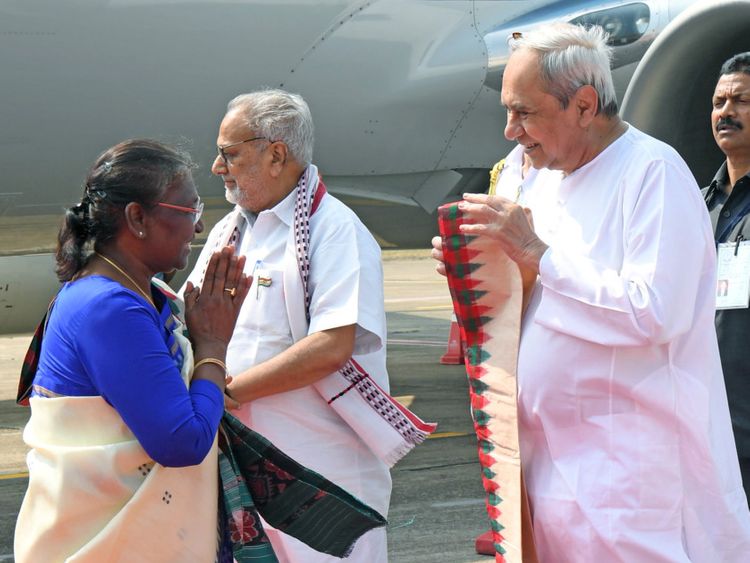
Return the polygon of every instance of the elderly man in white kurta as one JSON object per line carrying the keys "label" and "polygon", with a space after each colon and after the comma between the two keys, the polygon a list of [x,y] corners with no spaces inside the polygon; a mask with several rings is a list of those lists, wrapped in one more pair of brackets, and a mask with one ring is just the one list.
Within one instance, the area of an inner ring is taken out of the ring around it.
{"label": "elderly man in white kurta", "polygon": [[[514,205],[513,185],[499,183],[498,196],[467,195],[460,206],[471,224],[461,228],[465,233],[494,237],[519,265],[538,272],[537,284],[524,317],[518,363],[519,429],[522,465],[530,499],[537,552],[542,562],[746,562],[750,553],[750,521],[735,452],[714,329],[715,252],[709,220],[690,170],[674,150],[619,120],[609,67],[609,54],[602,31],[561,24],[527,34],[515,43],[503,77],[502,102],[507,110],[506,138],[517,141],[538,172]],[[442,259],[439,241],[435,241],[434,257]],[[532,228],[522,206],[532,210]]]}
{"label": "elderly man in white kurta", "polygon": [[[316,167],[310,163],[312,148],[312,123],[306,102],[300,97],[277,89],[241,95],[230,102],[218,135],[219,154],[211,170],[223,178],[228,200],[237,207],[211,231],[204,252],[227,243],[235,245],[247,259],[248,274],[253,276],[251,290],[242,309],[226,356],[229,373],[234,377],[227,392],[241,406],[237,414],[241,421],[272,441],[294,459],[324,475],[386,516],[392,487],[388,468],[362,441],[313,387],[314,383],[339,369],[353,355],[381,387],[388,389],[385,355],[386,332],[379,246],[352,211],[321,189]],[[295,206],[298,190],[318,187],[309,216],[309,246],[305,253],[309,266],[307,306],[296,255]],[[339,560],[314,551],[292,537],[265,526],[280,562],[308,563]],[[362,536],[348,560],[374,563],[388,560],[385,530],[381,528]],[[190,279],[200,281],[203,261],[201,257]]]}

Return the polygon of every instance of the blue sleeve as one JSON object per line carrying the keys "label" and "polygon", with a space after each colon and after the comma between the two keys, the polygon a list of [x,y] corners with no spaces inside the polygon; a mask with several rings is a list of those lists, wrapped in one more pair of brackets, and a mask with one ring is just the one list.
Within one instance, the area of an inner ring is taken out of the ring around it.
{"label": "blue sleeve", "polygon": [[110,294],[96,307],[91,309],[79,328],[77,339],[81,361],[89,377],[100,393],[118,412],[150,457],[164,466],[178,467],[198,464],[204,459],[213,443],[224,408],[223,393],[213,382],[198,379],[187,389],[165,343],[163,327],[155,311],[127,292],[123,291]]}

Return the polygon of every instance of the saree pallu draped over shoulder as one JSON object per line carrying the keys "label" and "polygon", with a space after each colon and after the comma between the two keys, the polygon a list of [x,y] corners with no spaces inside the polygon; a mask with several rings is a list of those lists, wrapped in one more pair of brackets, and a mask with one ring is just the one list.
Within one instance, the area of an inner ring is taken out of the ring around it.
{"label": "saree pallu draped over shoulder", "polygon": [[465,236],[458,231],[463,219],[456,203],[439,207],[438,218],[448,282],[465,352],[465,363],[470,386],[471,411],[477,437],[483,484],[486,494],[486,507],[490,518],[496,562],[531,563],[537,562],[528,504],[521,468],[518,431],[516,374],[521,320],[526,280],[515,263],[490,238]]}
{"label": "saree pallu draped over shoulder", "polygon": [[[118,413],[100,396],[86,397],[31,398],[32,416],[24,431],[24,440],[32,449],[28,455],[29,485],[17,522],[14,550],[16,562],[99,561],[155,561],[210,562],[216,558],[218,501],[217,490],[217,441],[201,464],[189,467],[171,468],[154,463],[124,423]],[[185,354],[182,375],[186,381],[192,371],[192,354],[185,338],[177,334]]]}

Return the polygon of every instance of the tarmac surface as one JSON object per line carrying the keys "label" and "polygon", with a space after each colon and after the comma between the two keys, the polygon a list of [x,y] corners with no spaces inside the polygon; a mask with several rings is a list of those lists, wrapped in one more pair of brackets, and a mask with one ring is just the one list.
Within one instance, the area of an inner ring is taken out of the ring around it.
{"label": "tarmac surface", "polygon": [[[426,250],[414,251],[384,251],[385,296],[388,325],[388,364],[392,393],[424,420],[438,422],[437,432],[392,468],[393,491],[388,522],[389,562],[397,563],[489,563],[493,558],[477,555],[474,550],[474,539],[490,527],[485,512],[476,444],[469,412],[467,379],[462,365],[441,365],[438,360],[445,353],[452,311],[450,297],[444,280],[434,272],[434,264]],[[20,366],[31,335],[0,336],[0,562],[13,561],[12,550],[15,521],[27,483],[25,460],[26,448],[21,439],[22,428],[28,417],[28,410],[15,405],[14,401]]]}

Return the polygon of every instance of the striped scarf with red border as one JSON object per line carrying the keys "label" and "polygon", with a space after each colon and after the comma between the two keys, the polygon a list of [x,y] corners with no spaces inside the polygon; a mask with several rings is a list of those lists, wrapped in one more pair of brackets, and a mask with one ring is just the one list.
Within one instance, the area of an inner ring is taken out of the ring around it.
{"label": "striped scarf with red border", "polygon": [[[438,425],[425,422],[393,398],[374,381],[361,365],[352,358],[337,372],[341,379],[338,392],[331,395],[327,386],[324,392],[321,385],[315,386],[323,396],[379,458],[391,466],[434,431]],[[309,310],[311,297],[308,286],[310,267],[310,219],[317,209],[326,193],[325,185],[319,178],[314,187],[308,185],[307,174],[303,174],[299,184],[296,196],[294,216],[294,236],[297,261],[304,291],[305,313],[308,324],[310,320]],[[355,414],[359,403],[378,415],[364,420]]]}

